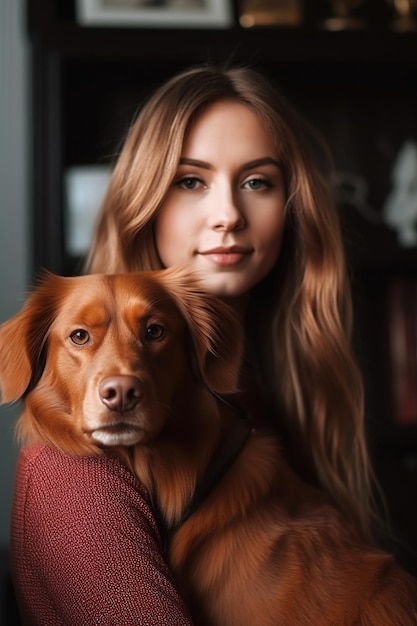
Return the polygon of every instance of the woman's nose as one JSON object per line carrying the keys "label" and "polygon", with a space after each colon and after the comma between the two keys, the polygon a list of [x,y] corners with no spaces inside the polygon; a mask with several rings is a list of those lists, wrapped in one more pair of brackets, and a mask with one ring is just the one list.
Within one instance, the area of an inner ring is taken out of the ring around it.
{"label": "woman's nose", "polygon": [[214,202],[210,210],[209,216],[210,227],[216,230],[232,230],[241,229],[245,224],[245,219],[241,207],[232,191],[228,190],[218,194],[213,198]]}

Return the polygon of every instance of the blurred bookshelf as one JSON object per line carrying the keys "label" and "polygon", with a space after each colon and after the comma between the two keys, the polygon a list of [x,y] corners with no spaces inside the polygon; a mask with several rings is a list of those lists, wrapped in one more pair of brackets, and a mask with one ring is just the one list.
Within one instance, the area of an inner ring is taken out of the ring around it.
{"label": "blurred bookshelf", "polygon": [[[400,183],[395,178],[395,171],[411,171],[409,185],[417,216],[417,184],[413,187],[413,150],[417,148],[417,30],[411,13],[406,21],[394,12],[393,3],[374,0],[352,3],[356,8],[350,13],[349,2],[335,3],[325,0],[299,2],[286,17],[258,12],[269,3],[230,2],[231,23],[222,27],[171,28],[111,25],[91,26],[79,25],[76,2],[61,0],[27,0],[27,26],[32,49],[32,69],[33,169],[33,272],[36,276],[42,267],[66,275],[80,272],[83,252],[68,244],[68,178],[74,171],[109,170],[128,127],[145,97],[169,76],[191,65],[208,62],[251,65],[267,74],[306,118],[321,132],[332,150],[338,175],[338,199],[352,281],[355,311],[355,345],[365,378],[369,438],[377,473],[387,497],[393,527],[398,539],[393,545],[403,565],[417,574],[417,399],[405,421],[397,403],[392,339],[394,327],[405,323],[402,314],[417,319],[416,299],[408,300],[408,306],[395,310],[396,286],[406,281],[412,292],[417,284],[417,245],[412,239],[416,216],[408,224],[411,240],[401,239],[400,225],[389,217]],[[411,346],[406,379],[416,395],[417,339],[415,331],[406,337]],[[346,5],[345,13],[336,13],[336,6]]]}

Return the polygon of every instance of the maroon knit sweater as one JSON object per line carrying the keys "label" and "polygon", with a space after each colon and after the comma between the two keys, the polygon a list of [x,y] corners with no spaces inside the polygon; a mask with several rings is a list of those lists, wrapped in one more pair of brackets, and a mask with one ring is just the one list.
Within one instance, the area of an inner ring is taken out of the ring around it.
{"label": "maroon knit sweater", "polygon": [[146,490],[141,483],[116,460],[103,456],[84,458],[73,458],[47,446],[23,448],[18,461],[12,518],[11,538],[12,566],[17,597],[23,624],[33,626],[91,626],[95,625],[118,626],[192,626],[187,610],[177,592],[162,553],[158,530]]}

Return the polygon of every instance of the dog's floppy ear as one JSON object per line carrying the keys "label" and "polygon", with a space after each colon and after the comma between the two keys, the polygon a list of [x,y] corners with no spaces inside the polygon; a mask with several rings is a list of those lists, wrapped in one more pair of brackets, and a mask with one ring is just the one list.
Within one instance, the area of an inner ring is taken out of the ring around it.
{"label": "dog's floppy ear", "polygon": [[46,272],[39,285],[30,295],[21,311],[7,321],[0,325],[0,404],[16,401],[22,397],[26,392],[41,376],[45,359],[45,346],[48,333],[56,308],[53,303],[57,300],[59,277]]}
{"label": "dog's floppy ear", "polygon": [[216,297],[205,292],[202,287],[197,275],[185,269],[172,268],[156,272],[167,290],[172,295],[188,326],[193,342],[199,370],[206,384],[217,393],[224,394],[236,392],[239,373],[243,351],[244,339],[243,329],[239,320],[233,309]]}

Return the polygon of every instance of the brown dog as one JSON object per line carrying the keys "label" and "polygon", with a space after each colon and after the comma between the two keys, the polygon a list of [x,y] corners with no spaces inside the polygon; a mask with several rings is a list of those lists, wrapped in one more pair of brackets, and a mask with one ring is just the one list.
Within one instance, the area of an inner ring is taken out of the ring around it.
{"label": "brown dog", "polygon": [[[101,453],[110,446],[147,486],[167,528],[171,528],[169,558],[181,590],[199,625],[226,626],[282,626],[340,625],[409,626],[417,624],[417,584],[396,566],[392,558],[363,543],[323,496],[300,481],[284,461],[275,438],[268,432],[251,432],[230,468],[218,467],[215,460],[237,450],[233,434],[240,429],[241,419],[216,396],[235,392],[243,342],[236,319],[227,306],[202,292],[196,279],[177,269],[157,272],[65,278],[49,275],[30,297],[21,312],[0,327],[0,385],[2,402],[10,402],[25,395],[25,408],[17,426],[22,442],[45,441],[71,454]],[[214,484],[193,507],[195,493],[208,476]],[[238,434],[238,444],[245,438]]]}

